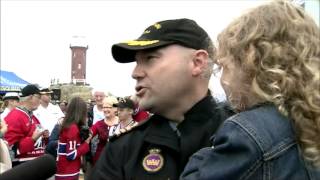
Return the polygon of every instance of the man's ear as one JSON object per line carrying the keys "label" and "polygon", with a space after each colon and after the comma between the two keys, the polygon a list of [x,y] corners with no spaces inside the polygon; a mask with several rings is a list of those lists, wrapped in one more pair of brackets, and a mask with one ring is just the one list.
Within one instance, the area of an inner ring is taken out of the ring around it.
{"label": "man's ear", "polygon": [[197,76],[201,74],[202,74],[203,70],[204,71],[208,64],[208,56],[209,56],[207,52],[208,51],[203,50],[198,50],[194,52],[193,61],[192,59],[193,67],[192,74],[193,76]]}

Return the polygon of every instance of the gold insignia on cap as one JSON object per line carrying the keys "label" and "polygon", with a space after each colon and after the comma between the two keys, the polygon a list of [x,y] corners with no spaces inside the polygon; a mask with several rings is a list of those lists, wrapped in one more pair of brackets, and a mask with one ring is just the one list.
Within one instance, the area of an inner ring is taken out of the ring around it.
{"label": "gold insignia on cap", "polygon": [[164,159],[162,155],[160,154],[161,150],[156,148],[154,148],[149,150],[149,154],[143,158],[142,164],[144,169],[148,172],[153,172],[151,173],[158,172],[163,167],[164,163]]}
{"label": "gold insignia on cap", "polygon": [[122,42],[130,46],[144,46],[157,43],[160,41],[158,40],[140,40],[142,41],[135,40],[131,40],[133,41]]}
{"label": "gold insignia on cap", "polygon": [[161,28],[161,24],[157,23],[153,25],[156,29],[160,29]]}
{"label": "gold insignia on cap", "polygon": [[150,30],[145,30],[143,34],[147,34],[151,32]]}

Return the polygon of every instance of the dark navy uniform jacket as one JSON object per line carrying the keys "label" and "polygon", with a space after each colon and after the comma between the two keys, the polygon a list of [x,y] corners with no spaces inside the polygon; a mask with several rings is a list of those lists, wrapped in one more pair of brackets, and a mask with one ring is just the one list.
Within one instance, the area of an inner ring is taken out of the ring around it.
{"label": "dark navy uniform jacket", "polygon": [[89,178],[91,180],[108,180],[137,179],[141,180],[146,179],[150,179],[154,180],[159,179],[178,179],[180,174],[183,170],[190,156],[201,148],[210,146],[210,138],[214,133],[222,122],[234,112],[223,103],[217,104],[211,95],[208,95],[192,107],[185,115],[184,121],[179,124],[175,130],[170,124],[170,120],[158,115],[151,116],[149,120],[133,128],[130,132],[122,134],[118,137],[111,139],[104,149],[97,163],[93,169]]}

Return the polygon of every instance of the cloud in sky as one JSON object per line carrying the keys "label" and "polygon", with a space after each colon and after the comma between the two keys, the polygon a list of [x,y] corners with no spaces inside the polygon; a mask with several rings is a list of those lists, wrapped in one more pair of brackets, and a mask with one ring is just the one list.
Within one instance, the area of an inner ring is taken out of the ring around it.
{"label": "cloud in sky", "polygon": [[[263,3],[263,1],[246,0],[210,1],[184,1],[180,0],[172,1],[91,1],[87,0],[55,1],[31,1],[27,0],[19,1],[3,0],[1,4],[1,69],[15,72],[19,76],[32,83],[37,83],[44,87],[50,85],[50,80],[54,78],[67,83],[71,80],[71,51],[69,47],[73,40],[72,36],[83,36],[88,46],[87,55],[87,81],[93,88],[106,90],[118,96],[124,96],[134,93],[135,81],[130,77],[135,63],[125,64],[116,63],[112,58],[111,49],[112,44],[137,38],[149,25],[161,20],[179,18],[190,18],[195,20],[215,39],[218,33],[234,18],[238,16],[245,10]],[[210,84],[214,91],[221,94],[222,90],[217,78],[213,78]]]}

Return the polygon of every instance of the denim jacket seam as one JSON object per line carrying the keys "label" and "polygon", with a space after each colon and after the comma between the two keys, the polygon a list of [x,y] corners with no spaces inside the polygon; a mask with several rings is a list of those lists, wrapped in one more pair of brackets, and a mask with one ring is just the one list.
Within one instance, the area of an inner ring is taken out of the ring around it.
{"label": "denim jacket seam", "polygon": [[265,162],[266,161],[267,161],[273,158],[278,156],[278,154],[280,154],[284,151],[286,151],[296,144],[295,142],[290,142],[292,143],[285,143],[281,145],[276,149],[272,151],[269,151],[263,154]]}
{"label": "denim jacket seam", "polygon": [[260,158],[261,159],[257,159],[249,169],[238,179],[242,180],[242,179],[244,180],[252,176],[255,172],[262,164],[262,159]]}
{"label": "denim jacket seam", "polygon": [[[263,156],[259,156],[261,157],[257,159],[250,167],[239,179],[246,179],[252,175],[263,163],[262,164],[263,158]],[[262,152],[263,152],[261,147],[257,141],[252,134],[248,131],[246,127],[245,127],[240,123],[236,121],[232,120],[229,121],[233,123],[234,123],[242,129],[248,134],[248,136],[252,138],[256,145],[254,146],[259,148],[256,149],[258,149]]]}
{"label": "denim jacket seam", "polygon": [[[260,143],[264,143],[260,141],[255,137],[258,137],[257,132],[256,134],[253,128],[248,128],[248,127],[243,125],[241,122],[231,119],[230,121],[231,121],[236,124],[240,127],[246,132],[247,132],[250,137],[252,138],[259,148],[263,153],[264,155],[264,149],[261,145]],[[239,117],[241,118],[240,115]]]}

